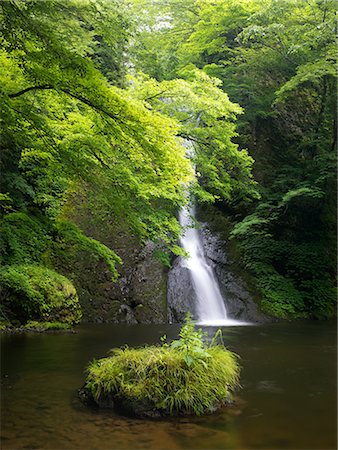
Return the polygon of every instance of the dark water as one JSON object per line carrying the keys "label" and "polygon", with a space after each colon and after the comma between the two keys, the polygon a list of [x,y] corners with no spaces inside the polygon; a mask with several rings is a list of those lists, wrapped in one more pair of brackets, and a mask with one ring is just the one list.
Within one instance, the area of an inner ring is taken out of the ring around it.
{"label": "dark water", "polygon": [[156,421],[134,420],[118,416],[111,412],[91,411],[82,406],[76,396],[76,391],[84,383],[84,370],[89,360],[105,356],[110,348],[126,344],[131,346],[159,342],[159,337],[165,334],[172,338],[177,337],[178,327],[174,325],[160,326],[122,326],[102,325],[81,327],[77,334],[29,335],[2,335],[2,416],[1,427],[2,449],[200,449],[336,449],[336,326],[332,323],[298,323],[294,324],[272,324],[261,326],[226,328],[224,332],[226,345],[241,356],[242,372],[242,388],[238,393],[238,405],[213,416]]}

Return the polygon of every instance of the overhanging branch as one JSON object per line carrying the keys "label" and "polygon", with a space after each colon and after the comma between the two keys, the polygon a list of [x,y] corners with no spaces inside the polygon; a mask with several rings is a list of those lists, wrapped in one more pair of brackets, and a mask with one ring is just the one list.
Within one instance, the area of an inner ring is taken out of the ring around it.
{"label": "overhanging branch", "polygon": [[66,88],[58,88],[52,85],[46,85],[42,85],[32,86],[24,89],[15,93],[9,94],[9,98],[16,98],[28,92],[36,90],[58,90],[83,103],[101,113],[102,113],[115,120],[120,120],[118,116],[106,110],[100,106],[93,103],[85,97],[79,94],[74,93],[70,90]]}
{"label": "overhanging branch", "polygon": [[55,88],[51,85],[39,85],[35,86],[32,86],[24,89],[15,93],[9,94],[9,98],[15,98],[20,96],[30,91],[35,90],[48,90],[53,89]]}

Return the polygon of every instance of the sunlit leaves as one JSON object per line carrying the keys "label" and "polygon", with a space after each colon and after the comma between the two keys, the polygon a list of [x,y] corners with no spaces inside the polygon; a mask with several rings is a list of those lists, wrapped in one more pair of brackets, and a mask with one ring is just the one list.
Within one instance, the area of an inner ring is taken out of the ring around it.
{"label": "sunlit leaves", "polygon": [[[159,238],[170,243],[178,236],[178,226],[173,214],[184,198],[183,186],[191,177],[191,169],[183,148],[176,138],[177,126],[174,121],[156,112],[149,111],[141,101],[133,99],[127,92],[111,85],[97,68],[97,60],[91,61],[97,46],[104,41],[122,55],[128,32],[126,11],[116,2],[87,1],[57,2],[29,2],[19,2],[7,2],[2,8],[2,18],[6,39],[2,56],[3,62],[2,87],[7,108],[2,117],[8,145],[5,151],[9,162],[11,153],[16,155],[17,165],[12,169],[35,189],[33,204],[43,209],[50,215],[57,215],[69,191],[76,190],[86,197],[94,212],[103,216],[116,215],[125,219],[125,226],[129,226],[143,238]],[[11,194],[17,198],[14,184]]]}
{"label": "sunlit leaves", "polygon": [[212,201],[218,198],[234,201],[249,200],[257,195],[251,173],[252,160],[244,150],[240,151],[232,141],[233,137],[236,136],[234,119],[242,112],[240,107],[230,101],[227,95],[220,88],[221,83],[219,79],[210,77],[192,66],[181,71],[182,78],[159,83],[145,75],[141,75],[131,80],[130,89],[134,94],[148,103],[150,108],[154,108],[176,119],[180,126],[178,134],[184,139],[188,154],[196,167],[199,184],[193,185],[193,192],[202,201]]}

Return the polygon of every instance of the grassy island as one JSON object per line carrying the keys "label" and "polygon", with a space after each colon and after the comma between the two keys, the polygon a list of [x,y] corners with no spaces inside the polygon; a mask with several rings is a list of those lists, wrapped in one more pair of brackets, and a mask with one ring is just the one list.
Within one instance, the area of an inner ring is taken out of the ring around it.
{"label": "grassy island", "polygon": [[114,349],[109,357],[94,361],[89,365],[86,383],[80,394],[82,400],[90,401],[100,407],[116,409],[128,414],[146,417],[155,417],[192,414],[197,415],[213,412],[225,404],[231,402],[231,393],[238,384],[239,380],[239,368],[236,355],[225,348],[218,333],[210,344],[203,341],[204,333],[200,330],[196,330],[190,316],[188,316],[179,334],[180,338],[168,344],[163,337],[161,346],[151,346],[134,349],[130,348]]}

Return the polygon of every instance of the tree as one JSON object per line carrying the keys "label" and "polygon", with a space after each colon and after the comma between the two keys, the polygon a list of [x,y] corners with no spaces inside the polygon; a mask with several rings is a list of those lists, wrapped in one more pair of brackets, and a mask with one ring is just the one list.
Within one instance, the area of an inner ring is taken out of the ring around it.
{"label": "tree", "polygon": [[[161,4],[149,19],[153,24],[165,16],[167,25],[159,29],[155,26],[144,27],[139,35],[144,49],[149,47],[157,55],[163,46],[167,58],[169,46],[173,55],[174,67],[156,71],[164,79],[172,78],[186,72],[192,72],[195,67],[212,77],[220,78],[222,89],[244,110],[238,121],[238,134],[235,139],[240,149],[247,148],[250,157],[256,161],[253,167],[255,178],[259,183],[260,200],[252,203],[239,202],[239,209],[225,196],[219,205],[231,215],[236,224],[233,235],[242,247],[243,264],[252,275],[261,293],[265,309],[275,315],[325,317],[333,315],[335,295],[332,287],[335,270],[334,264],[336,215],[335,211],[336,79],[335,63],[336,59],[334,31],[335,27],[335,3],[331,0],[216,0],[212,2],[199,0],[187,4],[179,14],[175,0],[170,0]],[[206,162],[210,155],[205,151]],[[181,17],[187,22],[183,27]],[[305,270],[305,262],[311,261]]]}
{"label": "tree", "polygon": [[183,198],[183,185],[190,177],[190,166],[184,155],[184,151],[175,138],[176,126],[173,121],[146,109],[141,102],[132,100],[125,91],[111,85],[96,67],[92,57],[98,38],[110,45],[113,34],[111,28],[125,36],[124,23],[121,19],[118,3],[95,2],[59,1],[53,3],[11,1],[2,3],[3,42],[2,61],[2,108],[4,156],[2,162],[7,174],[4,179],[4,190],[12,197],[14,209],[36,205],[54,218],[59,213],[61,205],[72,190],[82,191],[92,206],[100,210],[102,214],[113,214],[122,218],[143,237],[159,236],[169,242],[179,229],[171,215]]}
{"label": "tree", "polygon": [[201,201],[206,201],[225,200],[232,204],[238,204],[251,201],[259,195],[255,189],[256,183],[252,180],[251,168],[253,161],[244,150],[239,151],[238,146],[231,141],[236,135],[235,121],[237,116],[242,113],[242,109],[237,105],[231,102],[226,94],[220,88],[220,81],[195,68],[181,72],[182,78],[173,80],[158,82],[142,74],[132,80],[130,88],[133,95],[147,102],[149,107],[176,119],[180,125],[178,134],[184,141],[187,148],[187,152],[196,168],[197,180],[191,188],[194,195]]}

